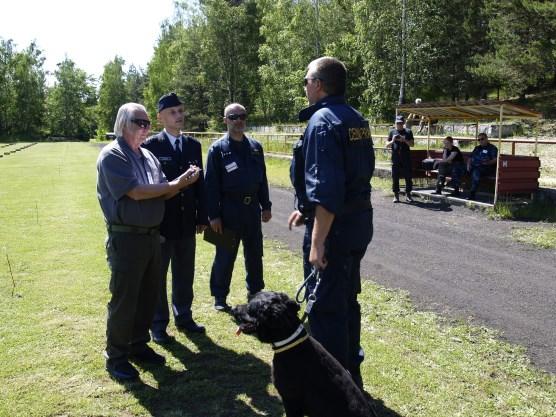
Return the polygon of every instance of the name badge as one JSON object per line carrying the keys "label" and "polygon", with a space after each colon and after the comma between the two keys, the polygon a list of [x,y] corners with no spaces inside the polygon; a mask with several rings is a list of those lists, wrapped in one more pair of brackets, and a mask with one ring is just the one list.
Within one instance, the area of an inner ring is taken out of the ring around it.
{"label": "name badge", "polygon": [[239,168],[236,162],[233,162],[225,166],[225,168],[228,173],[229,173]]}
{"label": "name badge", "polygon": [[161,156],[158,158],[160,162],[164,161],[172,161],[172,157],[169,157]]}

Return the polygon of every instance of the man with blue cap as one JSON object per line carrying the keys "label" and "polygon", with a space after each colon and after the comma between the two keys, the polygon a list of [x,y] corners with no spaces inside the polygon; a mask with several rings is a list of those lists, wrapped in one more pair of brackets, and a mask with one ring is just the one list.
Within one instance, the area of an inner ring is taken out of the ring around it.
{"label": "man with blue cap", "polygon": [[[192,317],[193,286],[196,242],[195,233],[202,233],[208,224],[204,194],[203,175],[190,187],[183,189],[172,199],[166,200],[164,217],[160,226],[162,261],[162,285],[157,308],[151,328],[152,337],[155,342],[162,344],[169,342],[171,339],[166,330],[169,323],[169,310],[168,306],[166,278],[170,264],[172,273],[172,310],[177,329],[191,333],[203,333],[206,329],[194,321]],[[202,169],[202,154],[200,142],[191,137],[182,135],[181,130],[184,124],[184,105],[175,93],[164,94],[159,100],[157,118],[164,127],[161,132],[147,139],[143,146],[149,150],[158,158],[165,176],[170,180],[178,176],[192,165]]]}
{"label": "man with blue cap", "polygon": [[406,202],[414,202],[411,196],[412,188],[412,172],[410,147],[414,146],[414,138],[411,129],[404,128],[404,116],[398,115],[395,120],[395,127],[389,131],[387,147],[391,147],[392,151],[392,158],[391,156],[392,166],[391,172],[392,178],[392,188],[394,195],[393,203],[399,203],[399,194],[400,190],[399,181],[401,175],[405,180]]}

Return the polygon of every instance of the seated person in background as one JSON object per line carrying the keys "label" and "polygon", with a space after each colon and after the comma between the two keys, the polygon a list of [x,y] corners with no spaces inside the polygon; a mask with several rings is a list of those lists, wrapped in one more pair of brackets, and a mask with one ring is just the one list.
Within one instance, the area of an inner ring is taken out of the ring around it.
{"label": "seated person in background", "polygon": [[471,176],[472,182],[468,199],[475,199],[476,193],[479,183],[481,177],[486,176],[494,175],[496,171],[496,167],[498,150],[497,147],[489,143],[487,133],[480,133],[478,136],[479,145],[474,148],[467,164],[467,169]]}
{"label": "seated person in background", "polygon": [[456,197],[460,195],[459,189],[462,175],[465,173],[465,166],[463,156],[459,148],[453,144],[454,140],[451,136],[447,136],[443,141],[444,149],[442,159],[437,159],[433,165],[438,168],[438,175],[436,187],[434,194],[441,194],[445,183],[446,176],[450,176],[452,178],[449,185],[453,187],[454,191],[449,195]]}

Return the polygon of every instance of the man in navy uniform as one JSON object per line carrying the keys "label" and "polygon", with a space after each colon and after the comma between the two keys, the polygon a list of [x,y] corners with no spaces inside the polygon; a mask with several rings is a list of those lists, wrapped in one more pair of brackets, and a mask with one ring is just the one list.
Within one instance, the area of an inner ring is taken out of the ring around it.
{"label": "man in navy uniform", "polygon": [[183,188],[195,182],[200,176],[198,167],[192,167],[171,181],[167,181],[158,161],[152,153],[140,146],[148,134],[151,124],[144,106],[136,103],[128,103],[121,106],[117,114],[114,129],[117,138],[101,150],[97,162],[97,194],[108,230],[106,245],[107,258],[111,273],[110,286],[111,298],[108,304],[106,356],[106,369],[112,377],[121,380],[130,380],[138,377],[138,372],[128,361],[162,365],[166,359],[149,347],[149,328],[155,311],[160,285],[160,240],[159,227],[164,215],[164,200],[173,197]]}
{"label": "man in navy uniform", "polygon": [[392,167],[391,171],[394,197],[393,203],[399,203],[399,181],[401,174],[405,178],[406,202],[414,202],[411,196],[412,188],[412,172],[410,151],[410,147],[414,146],[414,138],[411,129],[404,128],[404,117],[400,115],[395,118],[395,128],[389,131],[387,147],[391,147],[392,151]]}
{"label": "man in navy uniform", "polygon": [[[186,332],[201,333],[205,331],[204,327],[195,323],[192,317],[193,285],[195,266],[196,232],[201,233],[208,226],[204,195],[204,185],[201,177],[195,184],[182,190],[172,199],[166,200],[164,217],[160,226],[162,261],[161,265],[162,277],[159,300],[151,329],[153,340],[162,344],[171,341],[166,329],[169,323],[169,314],[166,279],[170,263],[172,274],[172,288],[171,303],[176,327]],[[150,151],[158,158],[165,176],[170,180],[176,178],[193,165],[202,168],[201,144],[194,138],[180,134],[184,121],[184,105],[175,93],[170,93],[161,97],[158,102],[158,118],[164,127],[163,131],[147,139],[143,146]]]}
{"label": "man in navy uniform", "polygon": [[472,182],[469,194],[468,199],[472,200],[476,198],[476,192],[478,188],[481,177],[492,175],[496,175],[496,167],[498,151],[497,147],[489,142],[488,137],[486,133],[480,133],[477,138],[479,145],[474,148],[467,163],[467,169],[471,176]]}
{"label": "man in navy uniform", "polygon": [[230,310],[226,301],[229,291],[233,269],[239,246],[239,239],[243,242],[246,274],[246,283],[248,298],[264,288],[262,257],[263,253],[263,244],[261,222],[268,222],[271,218],[271,204],[262,145],[245,135],[247,112],[241,104],[235,103],[227,106],[224,112],[224,122],[227,126],[227,134],[215,142],[208,151],[205,180],[208,214],[212,230],[217,233],[222,233],[224,229],[229,229],[239,238],[232,249],[217,244],[210,280],[211,295],[215,298],[214,308],[219,311]]}
{"label": "man in navy uniform", "polygon": [[[300,112],[299,119],[308,122],[305,132],[294,148],[294,157],[291,168],[291,175],[297,198],[297,208],[288,219],[289,227],[306,224],[303,246],[305,278],[309,276],[312,267],[319,271],[321,280],[315,295],[317,299],[309,315],[309,322],[312,334],[352,375],[355,382],[361,387],[360,365],[363,359],[363,352],[360,346],[360,308],[357,298],[361,290],[360,263],[371,240],[373,231],[370,181],[374,170],[375,161],[373,145],[369,125],[359,112],[347,104],[344,97],[346,86],[346,69],[342,61],[329,57],[323,57],[310,62],[304,81],[306,93],[310,106]],[[317,283],[314,275],[308,284],[308,291],[312,293]]]}

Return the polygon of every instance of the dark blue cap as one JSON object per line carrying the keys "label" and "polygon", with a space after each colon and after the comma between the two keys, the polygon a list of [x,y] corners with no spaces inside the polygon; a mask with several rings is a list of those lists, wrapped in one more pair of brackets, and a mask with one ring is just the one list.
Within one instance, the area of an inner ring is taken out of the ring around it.
{"label": "dark blue cap", "polygon": [[184,103],[180,101],[180,100],[176,94],[176,93],[172,92],[164,95],[159,99],[158,104],[158,112],[160,112],[165,109],[171,107],[179,106],[180,105]]}
{"label": "dark blue cap", "polygon": [[404,121],[405,121],[403,116],[402,115],[398,115],[397,117],[396,115],[395,123],[404,123]]}

